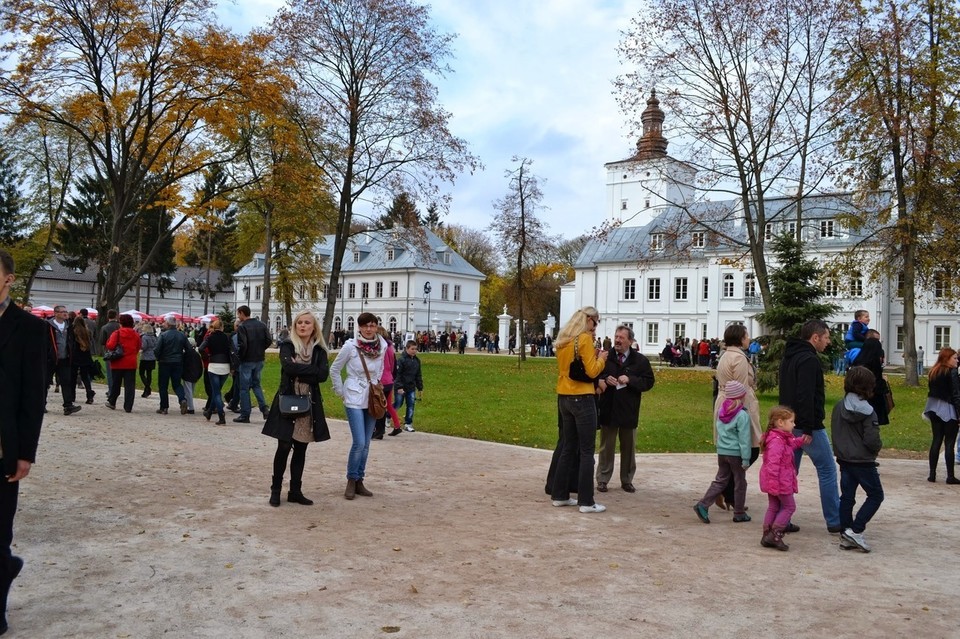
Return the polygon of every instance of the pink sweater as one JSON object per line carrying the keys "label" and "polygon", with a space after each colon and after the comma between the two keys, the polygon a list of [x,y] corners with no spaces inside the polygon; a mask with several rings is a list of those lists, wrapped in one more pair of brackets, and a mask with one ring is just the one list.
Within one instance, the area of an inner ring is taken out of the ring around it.
{"label": "pink sweater", "polygon": [[383,385],[390,385],[394,383],[393,373],[395,366],[395,351],[393,345],[388,342],[388,344],[384,354],[383,371],[381,375],[380,382]]}

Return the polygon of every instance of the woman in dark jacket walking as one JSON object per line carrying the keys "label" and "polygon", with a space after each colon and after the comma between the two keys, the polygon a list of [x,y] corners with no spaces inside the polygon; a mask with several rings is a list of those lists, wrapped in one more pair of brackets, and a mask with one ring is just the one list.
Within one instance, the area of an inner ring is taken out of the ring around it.
{"label": "woman in dark jacket walking", "polygon": [[932,441],[929,453],[929,461],[930,473],[927,480],[935,483],[937,463],[940,449],[944,445],[944,457],[947,473],[946,484],[960,484],[960,480],[955,477],[955,456],[954,449],[958,433],[958,413],[960,413],[960,379],[958,379],[958,353],[951,348],[943,348],[939,352],[935,365],[930,369],[928,377],[928,397],[923,414],[930,420],[932,428]]}
{"label": "woman in dark jacket walking", "polygon": [[[314,503],[302,494],[302,480],[307,444],[312,441],[327,441],[330,436],[324,413],[319,385],[329,377],[329,366],[327,351],[316,316],[311,311],[304,311],[295,316],[289,341],[280,342],[279,350],[281,369],[281,381],[263,429],[262,433],[279,440],[274,459],[270,499],[270,505],[276,507],[280,505],[280,496],[283,478],[291,448],[294,452],[290,464],[290,484],[287,501],[310,506]],[[283,394],[309,394],[311,398],[311,410],[309,414],[293,417],[281,415],[279,396]]]}
{"label": "woman in dark jacket walking", "polygon": [[223,385],[230,374],[231,364],[231,355],[234,351],[231,338],[222,331],[222,321],[218,318],[214,318],[210,323],[210,329],[205,335],[203,341],[198,348],[199,353],[207,355],[207,377],[210,386],[208,407],[203,410],[204,417],[209,421],[214,411],[219,416],[216,425],[226,425],[223,399],[221,393]]}
{"label": "woman in dark jacket walking", "polygon": [[93,357],[92,359],[93,339],[83,317],[78,315],[73,321],[73,331],[68,332],[68,338],[71,342],[68,349],[73,355],[72,361],[73,379],[81,381],[86,391],[86,404],[93,404],[95,393],[92,388]]}

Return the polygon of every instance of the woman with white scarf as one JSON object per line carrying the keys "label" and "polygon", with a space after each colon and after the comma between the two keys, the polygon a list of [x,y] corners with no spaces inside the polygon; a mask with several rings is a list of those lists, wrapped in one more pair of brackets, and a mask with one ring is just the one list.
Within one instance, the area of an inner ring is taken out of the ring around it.
{"label": "woman with white scarf", "polygon": [[[353,441],[348,457],[347,468],[347,482],[344,497],[349,500],[354,499],[355,495],[373,496],[363,483],[369,448],[376,420],[368,411],[370,383],[379,383],[383,369],[384,355],[387,347],[386,341],[379,335],[377,318],[373,313],[365,312],[360,314],[357,320],[358,335],[345,343],[331,367],[330,375],[335,393],[343,400]],[[341,373],[345,368],[346,380],[342,380]]]}

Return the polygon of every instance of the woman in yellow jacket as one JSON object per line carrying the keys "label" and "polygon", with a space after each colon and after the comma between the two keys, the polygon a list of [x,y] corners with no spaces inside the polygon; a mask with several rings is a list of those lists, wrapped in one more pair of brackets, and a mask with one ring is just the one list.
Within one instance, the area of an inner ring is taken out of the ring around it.
{"label": "woman in yellow jacket", "polygon": [[[578,505],[581,513],[595,513],[605,511],[605,506],[594,502],[594,455],[597,425],[597,411],[595,399],[595,387],[593,383],[574,380],[569,377],[570,366],[575,358],[575,345],[579,357],[582,361],[587,375],[594,378],[598,377],[604,368],[608,352],[595,350],[594,335],[600,319],[598,310],[593,307],[585,307],[575,312],[561,329],[554,344],[559,371],[557,388],[562,447],[552,488],[552,504],[557,507]],[[570,474],[576,466],[575,460],[578,456],[579,462],[577,489],[578,499],[570,499]]]}

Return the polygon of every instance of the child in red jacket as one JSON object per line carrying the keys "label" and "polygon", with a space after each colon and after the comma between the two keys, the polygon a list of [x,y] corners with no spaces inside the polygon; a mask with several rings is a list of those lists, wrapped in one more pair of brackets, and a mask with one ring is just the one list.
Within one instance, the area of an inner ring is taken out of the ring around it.
{"label": "child in red jacket", "polygon": [[794,463],[794,451],[803,444],[805,438],[793,436],[792,432],[795,426],[795,413],[785,406],[778,406],[771,409],[767,428],[760,445],[763,457],[759,478],[761,491],[768,494],[768,507],[763,523],[762,546],[786,551],[790,548],[783,540],[783,534],[796,508],[794,494],[798,492],[798,485]]}

